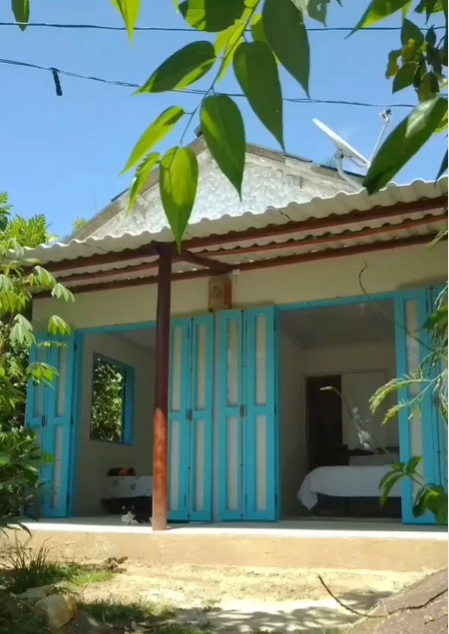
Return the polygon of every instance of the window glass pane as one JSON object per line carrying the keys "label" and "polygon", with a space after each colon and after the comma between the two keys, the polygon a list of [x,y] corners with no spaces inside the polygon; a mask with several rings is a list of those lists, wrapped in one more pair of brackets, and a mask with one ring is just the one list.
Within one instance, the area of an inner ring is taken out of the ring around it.
{"label": "window glass pane", "polygon": [[94,357],[92,377],[92,397],[90,431],[90,439],[122,443],[124,439],[125,386],[126,380],[126,371],[123,366],[99,357]]}

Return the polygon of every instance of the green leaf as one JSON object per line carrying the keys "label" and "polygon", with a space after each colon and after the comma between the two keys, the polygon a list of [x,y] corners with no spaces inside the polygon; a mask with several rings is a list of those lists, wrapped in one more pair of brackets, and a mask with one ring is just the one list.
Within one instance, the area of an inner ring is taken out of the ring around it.
{"label": "green leaf", "polygon": [[39,286],[43,289],[49,289],[53,287],[56,282],[56,280],[53,275],[41,266],[38,265],[34,267],[33,272],[35,280],[35,284]]}
{"label": "green leaf", "polygon": [[388,55],[388,59],[386,73],[386,78],[389,79],[393,77],[398,73],[399,69],[398,60],[401,54],[401,48],[396,50],[392,50]]}
{"label": "green leaf", "polygon": [[25,30],[29,21],[30,13],[30,4],[29,0],[11,0],[11,6],[16,22],[22,24],[18,24],[21,31]]}
{"label": "green leaf", "polygon": [[160,154],[156,152],[146,156],[136,169],[129,193],[128,206],[128,213],[132,209],[138,196],[142,190],[151,172],[160,160]]}
{"label": "green leaf", "polygon": [[160,178],[159,182],[161,198],[166,215],[176,241],[179,251],[181,247],[181,242],[193,208],[198,184],[198,166],[197,157],[190,148],[174,147],[167,151],[161,160],[160,169]]}
{"label": "green leaf", "polygon": [[[448,172],[448,151],[446,151],[439,169],[436,179],[437,181],[447,170]],[[446,310],[447,312],[447,307]]]}
{"label": "green leaf", "polygon": [[233,25],[235,21],[242,17],[245,9],[245,5],[244,0],[187,0],[179,4],[179,10],[188,24],[197,30],[211,32],[220,32]]}
{"label": "green leaf", "polygon": [[264,126],[269,130],[284,149],[283,130],[283,108],[281,88],[277,65],[273,54],[268,45],[261,42],[242,42],[237,49],[234,56],[234,70],[237,80],[251,107]]}
{"label": "green leaf", "polygon": [[402,479],[403,475],[402,473],[395,472],[391,472],[387,475],[391,476],[388,478],[386,480],[384,475],[382,486],[380,483],[379,487],[382,491],[380,499],[380,505],[384,506],[387,501],[389,494],[398,481]]}
{"label": "green leaf", "polygon": [[14,324],[11,330],[9,335],[11,342],[25,345],[29,347],[36,342],[33,334],[33,328],[31,323],[22,314],[17,314],[13,321]]}
{"label": "green leaf", "polygon": [[62,335],[71,335],[71,330],[69,326],[63,319],[56,315],[54,315],[49,318],[48,325],[48,332],[53,335],[61,334]]}
{"label": "green leaf", "polygon": [[414,23],[407,19],[406,18],[403,22],[401,30],[401,41],[404,46],[411,40],[415,41],[418,45],[422,45],[424,42],[424,35],[419,28]]}
{"label": "green leaf", "polygon": [[372,0],[365,12],[353,30],[350,34],[351,35],[360,29],[369,27],[403,9],[409,2],[409,0]]}
{"label": "green leaf", "polygon": [[121,15],[126,27],[128,35],[129,40],[132,41],[135,27],[138,20],[140,9],[140,0],[111,0],[117,10]]}
{"label": "green leaf", "polygon": [[408,475],[414,474],[415,473],[417,468],[421,462],[423,457],[419,456],[415,456],[411,458],[410,458],[406,464],[405,470]]}
{"label": "green leaf", "polygon": [[448,321],[448,305],[447,304],[438,307],[432,314],[425,323],[422,329],[433,331],[438,328],[443,327],[447,327]]}
{"label": "green leaf", "polygon": [[325,25],[326,23],[327,9],[327,5],[329,0],[291,0],[292,3],[306,16],[316,20],[321,23]]}
{"label": "green leaf", "polygon": [[446,112],[442,119],[440,124],[439,125],[436,130],[436,133],[440,134],[444,132],[447,132],[448,128],[448,112]]}
{"label": "green leaf", "polygon": [[433,13],[437,13],[443,11],[443,6],[447,7],[447,0],[421,0],[415,9],[415,12],[421,14],[425,12],[426,14],[427,21]]}
{"label": "green leaf", "polygon": [[307,33],[304,23],[303,16],[291,0],[265,0],[263,11],[263,21],[265,35],[273,53],[284,67],[300,84],[309,97],[310,55],[310,51]]}
{"label": "green leaf", "polygon": [[8,453],[2,452],[0,452],[0,466],[3,466],[7,464],[11,463],[11,457]]}
{"label": "green leaf", "polygon": [[185,113],[181,107],[177,106],[172,106],[161,113],[151,125],[146,130],[142,135],[134,147],[122,173],[125,173],[141,160],[153,147],[169,134],[176,124],[182,117]]}
{"label": "green leaf", "polygon": [[215,82],[217,84],[223,78],[226,73],[228,68],[232,64],[235,51],[239,43],[242,42],[246,25],[246,22],[238,22],[233,26],[218,34],[215,44],[215,50],[217,55],[223,51],[221,66]]}
{"label": "green leaf", "polygon": [[439,94],[439,85],[438,80],[436,76],[433,72],[427,72],[422,76],[419,84],[418,91],[419,100],[422,101],[432,98]]}
{"label": "green leaf", "polygon": [[263,14],[257,14],[252,17],[250,24],[251,33],[254,41],[264,42],[262,43],[268,44],[268,41],[266,37],[264,25]]}
{"label": "green leaf", "polygon": [[60,283],[56,283],[52,290],[51,294],[54,298],[68,302],[75,302],[74,296],[71,291],[64,286]]}
{"label": "green leaf", "polygon": [[201,78],[210,70],[216,61],[215,50],[213,44],[207,41],[197,41],[187,45],[165,60],[154,72],[143,86],[137,90],[135,94],[164,92],[187,87]]}
{"label": "green leaf", "polygon": [[441,96],[421,103],[392,131],[375,156],[363,183],[367,190],[371,194],[386,186],[391,180],[420,149],[429,139],[438,127],[448,110],[448,101]]}
{"label": "green leaf", "polygon": [[430,27],[427,32],[426,35],[425,39],[428,44],[433,47],[435,46],[437,38],[436,33],[433,27]]}
{"label": "green leaf", "polygon": [[417,70],[418,66],[415,62],[408,62],[400,67],[393,81],[392,92],[395,93],[403,89],[412,85],[414,80],[415,74]]}
{"label": "green leaf", "polygon": [[225,95],[208,96],[203,102],[200,115],[201,129],[209,149],[219,168],[235,188],[241,198],[242,183],[244,171],[246,146],[244,122],[238,107],[232,99]]}

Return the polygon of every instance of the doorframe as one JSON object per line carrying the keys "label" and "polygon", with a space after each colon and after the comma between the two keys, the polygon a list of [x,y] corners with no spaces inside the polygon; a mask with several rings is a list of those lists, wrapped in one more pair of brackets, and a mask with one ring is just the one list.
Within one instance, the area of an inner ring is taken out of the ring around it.
{"label": "doorframe", "polygon": [[[407,356],[404,341],[402,347],[399,342],[406,321],[398,323],[397,314],[397,303],[402,302],[403,306],[405,301],[425,297],[430,288],[438,288],[440,284],[435,282],[426,285],[404,290],[396,290],[370,295],[362,295],[323,299],[275,306],[275,314],[278,318],[278,323],[282,313],[292,311],[367,303],[374,303],[382,301],[392,301],[394,305],[396,374],[400,375],[405,372],[400,369]],[[400,460],[405,463],[411,458],[410,447],[410,424],[407,417],[407,412],[403,409],[403,415],[398,417]],[[413,501],[411,482],[404,478],[402,482],[401,509],[401,520],[403,524],[411,522]],[[424,429],[424,417],[422,418],[422,453],[424,458],[426,450],[430,452],[429,455],[435,455],[435,444],[433,434],[433,426]],[[274,375],[280,377],[280,344],[280,328],[277,328],[276,345],[277,352],[275,356],[278,367]],[[425,308],[426,304],[421,302],[418,306],[418,324],[424,324],[427,318]],[[281,456],[279,455],[279,465],[277,481],[279,508],[282,508],[281,487]],[[431,475],[435,470],[435,463],[424,460],[424,474],[427,480],[427,474]],[[435,523],[427,515],[422,518],[414,518],[412,523],[421,524]],[[280,449],[281,420],[279,416],[277,423],[278,440],[277,444]],[[431,416],[430,401],[426,407]],[[426,461],[431,463],[426,466]],[[281,412],[279,406],[277,412]],[[424,402],[427,403],[427,397]]]}
{"label": "doorframe", "polygon": [[80,424],[82,388],[82,377],[84,357],[84,344],[86,335],[113,334],[119,332],[146,330],[154,329],[156,326],[155,320],[150,322],[140,322],[132,324],[120,324],[74,329],[73,333],[75,337],[74,364],[72,378],[73,383],[72,392],[71,416],[73,421],[71,427],[69,465],[69,479],[68,490],[69,500],[67,513],[67,517],[74,517],[78,488],[77,468],[79,461],[80,433]]}

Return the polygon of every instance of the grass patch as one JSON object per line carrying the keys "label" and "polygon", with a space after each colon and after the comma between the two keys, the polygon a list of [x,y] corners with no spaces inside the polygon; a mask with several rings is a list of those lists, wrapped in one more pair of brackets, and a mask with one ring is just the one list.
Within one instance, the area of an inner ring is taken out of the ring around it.
{"label": "grass patch", "polygon": [[13,594],[20,594],[31,588],[48,585],[55,586],[67,580],[67,572],[66,567],[49,559],[50,551],[44,544],[37,550],[25,547],[18,543],[16,543],[15,547],[8,551],[5,558],[8,568],[3,576],[2,583],[4,589]]}
{"label": "grass patch", "polygon": [[172,620],[175,616],[175,610],[170,605],[146,602],[122,602],[116,599],[107,599],[105,600],[95,600],[91,602],[84,602],[78,606],[93,616],[97,621],[111,625],[114,631],[129,631],[133,623],[141,626],[143,632],[149,631],[162,634],[203,634],[212,633],[210,626],[199,626],[195,627],[188,624],[177,623]]}
{"label": "grass patch", "polygon": [[15,547],[7,552],[4,559],[7,564],[7,568],[0,577],[0,587],[12,594],[18,595],[30,588],[45,586],[51,586],[57,588],[63,587],[68,590],[79,588],[90,585],[108,582],[113,576],[113,572],[109,569],[96,566],[82,566],[74,562],[55,562],[50,559],[51,550],[44,545],[37,549],[27,548],[17,543]]}
{"label": "grass patch", "polygon": [[67,579],[68,585],[77,588],[96,584],[105,583],[109,581],[113,578],[114,574],[111,570],[92,567],[83,567],[76,564],[67,564]]}
{"label": "grass patch", "polygon": [[103,599],[85,603],[80,603],[79,606],[94,617],[97,621],[111,624],[115,627],[129,627],[131,622],[139,623],[154,619],[155,613],[153,605],[142,602],[137,602],[127,603],[110,599]]}

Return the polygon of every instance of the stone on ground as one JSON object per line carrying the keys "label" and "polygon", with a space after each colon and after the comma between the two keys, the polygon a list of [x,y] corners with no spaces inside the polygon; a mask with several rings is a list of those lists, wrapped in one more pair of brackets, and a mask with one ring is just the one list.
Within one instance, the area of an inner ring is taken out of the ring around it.
{"label": "stone on ground", "polygon": [[18,598],[34,602],[45,599],[49,595],[50,595],[52,590],[52,586],[48,585],[37,587],[28,589],[24,592],[19,595],[18,594]]}
{"label": "stone on ground", "polygon": [[58,631],[68,623],[69,623],[75,614],[77,607],[75,598],[70,595],[61,595],[53,594],[39,601],[35,604],[35,610],[37,614],[43,618],[48,628],[52,631]]}

